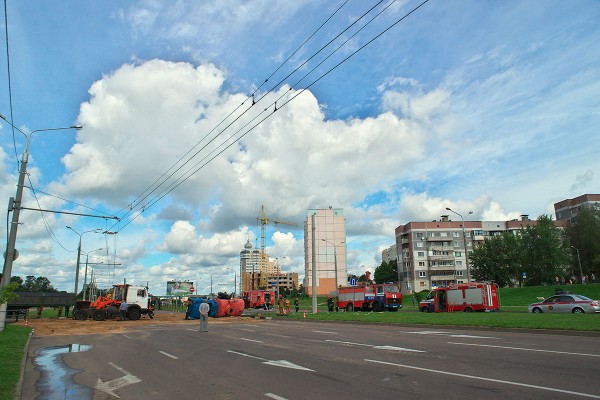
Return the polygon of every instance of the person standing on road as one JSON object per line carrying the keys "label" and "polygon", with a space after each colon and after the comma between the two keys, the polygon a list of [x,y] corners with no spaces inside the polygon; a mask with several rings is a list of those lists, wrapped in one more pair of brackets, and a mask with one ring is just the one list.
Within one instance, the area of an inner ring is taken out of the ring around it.
{"label": "person standing on road", "polygon": [[299,310],[299,299],[296,297],[294,301],[295,312],[297,313]]}
{"label": "person standing on road", "polygon": [[199,307],[200,317],[200,331],[203,332],[208,332],[208,319],[210,308],[206,297],[204,297],[202,302]]}
{"label": "person standing on road", "polygon": [[124,299],[121,304],[119,309],[120,311],[120,320],[123,321],[126,319],[127,306],[128,306],[126,301]]}

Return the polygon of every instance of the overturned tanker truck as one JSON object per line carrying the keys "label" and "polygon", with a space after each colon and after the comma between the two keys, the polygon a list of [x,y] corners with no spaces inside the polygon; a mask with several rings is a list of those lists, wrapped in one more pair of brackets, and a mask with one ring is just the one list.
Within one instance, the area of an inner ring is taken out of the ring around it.
{"label": "overturned tanker truck", "polygon": [[241,316],[245,307],[244,299],[238,298],[227,299],[221,298],[209,299],[205,300],[202,298],[190,298],[188,302],[188,307],[186,313],[185,319],[200,319],[199,307],[202,302],[206,301],[210,306],[209,316],[214,318],[236,316]]}

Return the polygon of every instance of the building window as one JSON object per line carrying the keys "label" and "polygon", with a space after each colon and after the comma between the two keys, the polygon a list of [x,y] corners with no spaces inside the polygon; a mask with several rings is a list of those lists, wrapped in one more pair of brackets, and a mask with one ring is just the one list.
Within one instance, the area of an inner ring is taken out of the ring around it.
{"label": "building window", "polygon": [[425,266],[425,262],[420,262],[418,263],[420,267],[424,267]]}
{"label": "building window", "polygon": [[419,271],[419,278],[425,278],[426,276],[426,271]]}
{"label": "building window", "polygon": [[463,264],[461,260],[456,260],[455,263],[456,266],[462,266]]}
{"label": "building window", "polygon": [[442,237],[447,237],[447,235],[448,237],[447,232],[441,232],[440,235]]}
{"label": "building window", "polygon": [[462,280],[457,280],[458,285],[459,284],[463,284],[465,282]]}
{"label": "building window", "polygon": [[456,271],[456,276],[458,276],[462,277],[463,275],[463,271]]}
{"label": "building window", "polygon": [[457,231],[453,231],[452,234],[453,237],[460,237],[459,234],[459,232]]}
{"label": "building window", "polygon": [[425,253],[421,251],[419,251],[418,254],[419,257],[424,257],[425,255]]}
{"label": "building window", "polygon": [[460,243],[458,241],[454,241],[454,247],[460,247]]}
{"label": "building window", "polygon": [[458,251],[455,251],[455,257],[460,257],[462,256],[462,252]]}
{"label": "building window", "polygon": [[424,243],[422,242],[418,242],[416,243],[417,247],[418,248],[422,248],[424,247]]}

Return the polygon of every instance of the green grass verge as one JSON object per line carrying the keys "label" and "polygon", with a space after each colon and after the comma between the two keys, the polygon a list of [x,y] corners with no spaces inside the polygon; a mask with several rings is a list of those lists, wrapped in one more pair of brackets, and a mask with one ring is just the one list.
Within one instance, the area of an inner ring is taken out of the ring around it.
{"label": "green grass verge", "polygon": [[20,375],[20,366],[24,353],[24,349],[32,328],[10,325],[6,325],[4,330],[0,334],[0,372],[0,400],[13,400],[17,383]]}
{"label": "green grass verge", "polygon": [[[467,313],[430,313],[412,312],[408,310],[402,310],[397,312],[320,312],[316,314],[306,313],[306,320],[343,321],[419,325],[437,325],[483,327],[561,330],[594,331],[600,331],[600,316],[588,314],[579,315],[567,314],[534,314],[519,312]],[[280,318],[303,319],[304,313],[292,313],[287,316],[276,316]]]}

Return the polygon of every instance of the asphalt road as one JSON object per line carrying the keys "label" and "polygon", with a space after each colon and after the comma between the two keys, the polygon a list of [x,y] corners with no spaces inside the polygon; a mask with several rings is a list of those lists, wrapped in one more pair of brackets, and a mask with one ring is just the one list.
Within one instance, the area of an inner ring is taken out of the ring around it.
{"label": "asphalt road", "polygon": [[557,399],[600,398],[600,341],[598,337],[512,331],[351,324],[272,320],[263,322],[251,321],[245,324],[209,324],[209,333],[199,332],[197,321],[186,325],[156,325],[123,334],[31,338],[22,393],[22,399],[199,399],[418,399],[429,398],[458,399],[473,398],[498,399]]}

